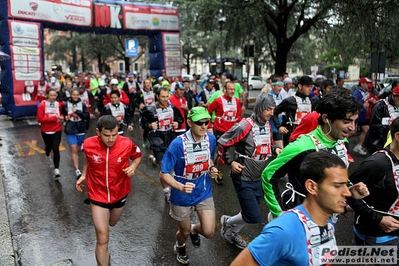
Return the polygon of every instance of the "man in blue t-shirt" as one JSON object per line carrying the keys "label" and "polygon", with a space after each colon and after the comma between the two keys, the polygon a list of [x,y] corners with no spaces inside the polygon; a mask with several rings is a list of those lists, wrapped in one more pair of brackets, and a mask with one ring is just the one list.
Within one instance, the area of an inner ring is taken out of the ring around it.
{"label": "man in blue t-shirt", "polygon": [[237,257],[232,263],[231,266],[244,265],[299,265],[319,265],[327,263],[321,259],[326,258],[330,253],[320,256],[319,252],[324,246],[336,250],[335,230],[332,222],[329,218],[332,213],[343,213],[346,209],[346,198],[351,196],[357,199],[361,199],[369,194],[367,187],[363,184],[353,186],[348,189],[348,174],[344,162],[337,156],[325,151],[319,151],[306,156],[300,166],[300,182],[307,192],[306,198],[302,204],[286,212],[265,226],[261,234],[252,241]]}
{"label": "man in blue t-shirt", "polygon": [[[192,243],[196,248],[200,246],[200,234],[208,238],[213,237],[215,230],[215,209],[212,194],[212,189],[210,177],[216,178],[219,170],[213,165],[213,160],[215,152],[216,142],[215,136],[207,132],[207,128],[211,117],[205,107],[194,107],[188,113],[187,120],[190,130],[174,139],[169,146],[164,155],[161,166],[160,179],[171,187],[170,202],[170,216],[178,222],[178,230],[176,234],[176,243],[173,248],[177,254],[177,260],[182,264],[189,264],[189,259],[186,253],[186,240],[189,235]],[[196,224],[191,224],[191,213],[195,210],[197,212],[200,222]]]}

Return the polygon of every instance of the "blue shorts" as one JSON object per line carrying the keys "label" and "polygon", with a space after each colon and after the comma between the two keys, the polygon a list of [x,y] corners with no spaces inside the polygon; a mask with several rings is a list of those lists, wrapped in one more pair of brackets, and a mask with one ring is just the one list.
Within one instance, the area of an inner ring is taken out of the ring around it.
{"label": "blue shorts", "polygon": [[261,213],[259,205],[263,200],[263,193],[261,180],[255,181],[244,181],[233,177],[232,179],[241,208],[241,212],[243,220],[247,223],[252,223],[252,224],[261,222],[262,216],[261,218]]}
{"label": "blue shorts", "polygon": [[72,135],[66,134],[67,140],[69,144],[69,145],[73,146],[71,145],[76,145],[81,146],[85,138],[85,134],[79,135]]}

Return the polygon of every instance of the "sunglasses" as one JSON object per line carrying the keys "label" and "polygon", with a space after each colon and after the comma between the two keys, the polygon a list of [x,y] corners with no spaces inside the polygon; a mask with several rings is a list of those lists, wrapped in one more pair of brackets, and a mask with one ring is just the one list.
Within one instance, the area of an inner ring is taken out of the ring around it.
{"label": "sunglasses", "polygon": [[192,121],[193,123],[199,126],[207,125],[206,126],[209,124],[209,120],[204,122],[202,121],[195,121],[197,122]]}

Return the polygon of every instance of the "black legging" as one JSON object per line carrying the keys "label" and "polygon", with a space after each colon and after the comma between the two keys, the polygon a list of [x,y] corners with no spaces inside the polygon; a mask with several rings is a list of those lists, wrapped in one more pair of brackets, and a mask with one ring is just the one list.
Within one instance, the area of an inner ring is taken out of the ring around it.
{"label": "black legging", "polygon": [[42,133],[42,137],[44,141],[45,144],[45,148],[46,156],[50,156],[51,149],[53,152],[53,158],[54,166],[55,168],[59,168],[60,158],[59,146],[61,141],[61,135],[62,131],[58,131],[53,134],[47,134],[43,132]]}

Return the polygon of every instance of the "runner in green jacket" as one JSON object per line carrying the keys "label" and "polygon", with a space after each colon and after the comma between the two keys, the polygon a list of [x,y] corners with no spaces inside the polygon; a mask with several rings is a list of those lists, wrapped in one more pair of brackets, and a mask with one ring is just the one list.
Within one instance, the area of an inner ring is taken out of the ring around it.
{"label": "runner in green jacket", "polygon": [[[362,107],[350,94],[342,93],[331,93],[324,96],[315,110],[321,115],[318,121],[319,126],[308,134],[303,135],[293,142],[286,146],[276,159],[271,162],[262,172],[262,184],[265,200],[273,217],[277,217],[282,211],[292,208],[302,203],[306,192],[298,182],[299,166],[304,157],[311,152],[322,150],[326,150],[340,157],[348,167],[347,142],[346,138],[355,128],[355,121]],[[285,191],[280,193],[278,181],[288,173],[288,180]],[[269,215],[269,220],[273,218]]]}

